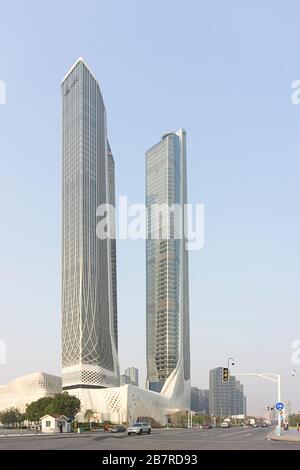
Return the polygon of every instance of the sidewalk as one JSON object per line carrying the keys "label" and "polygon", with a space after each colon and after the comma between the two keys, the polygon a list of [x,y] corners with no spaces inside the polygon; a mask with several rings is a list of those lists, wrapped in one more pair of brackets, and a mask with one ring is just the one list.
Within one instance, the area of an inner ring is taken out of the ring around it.
{"label": "sidewalk", "polygon": [[43,438],[72,438],[91,437],[91,436],[95,437],[101,435],[99,436],[106,437],[111,437],[115,434],[99,432],[89,432],[75,433],[77,432],[69,433],[42,433],[40,432],[36,434],[34,433],[27,433],[29,432],[21,434],[19,433],[8,433],[7,435],[3,434],[0,434],[0,440],[2,439],[19,438],[31,437],[38,438],[42,437]]}
{"label": "sidewalk", "polygon": [[300,443],[300,432],[296,432],[298,431],[296,429],[292,429],[288,431],[282,431],[282,432],[281,436],[276,436],[275,431],[274,431],[270,437],[271,440],[277,441],[292,442],[296,442]]}

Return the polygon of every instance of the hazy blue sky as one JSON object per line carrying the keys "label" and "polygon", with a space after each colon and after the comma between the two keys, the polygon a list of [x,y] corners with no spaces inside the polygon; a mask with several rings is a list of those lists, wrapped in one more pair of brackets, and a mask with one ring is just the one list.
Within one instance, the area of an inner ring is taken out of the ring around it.
{"label": "hazy blue sky", "polygon": [[[7,105],[0,105],[0,149],[1,161],[0,184],[1,223],[0,240],[0,338],[7,344],[7,365],[0,365],[0,384],[19,375],[39,370],[60,374],[60,248],[61,226],[60,83],[67,70],[82,55],[99,80],[107,110],[109,137],[116,164],[117,195],[127,195],[131,202],[144,202],[144,152],[167,131],[185,127],[188,139],[188,201],[205,203],[205,245],[203,250],[190,254],[190,296],[192,385],[208,387],[208,369],[226,364],[228,356],[234,356],[239,372],[281,372],[283,379],[283,400],[291,400],[294,409],[300,409],[300,376],[291,379],[291,342],[300,337],[299,308],[300,251],[299,190],[300,164],[300,107],[291,103],[291,82],[300,78],[299,41],[300,4],[296,1],[257,1],[97,0],[73,1],[0,0],[0,80],[6,80]],[[142,370],[142,381],[145,377],[145,253],[144,242],[121,241],[117,244],[119,335],[121,369],[133,365]],[[276,385],[252,378],[244,381],[250,412],[261,412],[276,399]]]}

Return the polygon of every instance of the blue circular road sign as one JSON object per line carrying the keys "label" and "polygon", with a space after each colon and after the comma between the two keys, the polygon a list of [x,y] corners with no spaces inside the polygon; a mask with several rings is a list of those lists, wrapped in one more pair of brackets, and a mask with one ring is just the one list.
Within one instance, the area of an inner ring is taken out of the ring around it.
{"label": "blue circular road sign", "polygon": [[277,402],[275,406],[278,411],[280,411],[284,408],[284,404],[281,402]]}

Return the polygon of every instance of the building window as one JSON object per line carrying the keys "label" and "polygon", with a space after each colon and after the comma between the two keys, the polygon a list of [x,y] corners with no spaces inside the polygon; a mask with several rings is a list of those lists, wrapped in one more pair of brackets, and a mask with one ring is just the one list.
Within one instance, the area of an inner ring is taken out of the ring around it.
{"label": "building window", "polygon": [[46,427],[51,427],[51,421],[46,421]]}

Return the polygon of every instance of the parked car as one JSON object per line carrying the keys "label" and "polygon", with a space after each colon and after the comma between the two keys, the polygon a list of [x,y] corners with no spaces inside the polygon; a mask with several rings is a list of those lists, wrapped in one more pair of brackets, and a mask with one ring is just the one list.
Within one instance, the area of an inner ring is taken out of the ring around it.
{"label": "parked car", "polygon": [[140,435],[144,433],[150,434],[151,432],[151,425],[150,427],[149,423],[143,422],[144,423],[137,422],[135,423],[127,429],[128,436],[129,435],[133,434]]}
{"label": "parked car", "polygon": [[123,426],[118,426],[113,428],[109,431],[112,433],[115,433],[126,432],[126,428]]}
{"label": "parked car", "polygon": [[212,425],[208,424],[204,424],[200,427],[202,427],[202,429],[211,429],[214,427]]}

